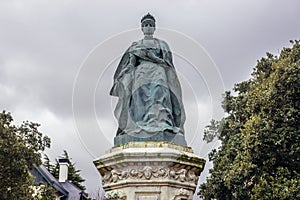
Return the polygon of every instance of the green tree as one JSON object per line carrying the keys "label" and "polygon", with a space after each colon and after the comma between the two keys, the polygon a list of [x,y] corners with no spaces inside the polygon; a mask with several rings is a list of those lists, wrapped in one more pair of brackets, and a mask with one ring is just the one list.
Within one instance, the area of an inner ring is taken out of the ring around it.
{"label": "green tree", "polygon": [[55,189],[48,184],[45,183],[38,186],[33,186],[32,188],[34,192],[33,192],[31,200],[51,200],[56,199],[55,193],[56,193]]}
{"label": "green tree", "polygon": [[[81,170],[76,169],[75,164],[76,163],[71,162],[72,158],[70,158],[66,150],[64,150],[62,157],[65,158],[69,159],[70,163],[69,162],[68,173],[68,180],[72,182],[73,184],[79,188],[79,189],[84,190],[87,188],[83,185],[81,184],[86,180],[81,177],[80,172]],[[57,160],[56,162],[52,167],[51,173],[54,177],[58,178],[59,176],[59,164]]]}
{"label": "green tree", "polygon": [[49,172],[56,178],[60,177],[59,176],[59,170],[60,166],[59,168],[59,163],[56,161],[54,165],[52,165],[50,164],[49,170],[50,168]]}
{"label": "green tree", "polygon": [[233,96],[230,91],[225,93],[222,106],[227,114],[224,118],[219,121],[214,121],[206,127],[204,134],[204,139],[208,141],[217,136],[222,144],[218,150],[213,150],[210,154],[209,158],[213,163],[213,167],[210,171],[210,175],[205,183],[201,185],[199,195],[205,199],[221,199],[227,200],[234,199],[269,200],[276,199],[287,200],[300,199],[300,119],[299,115],[300,111],[300,46],[299,41],[292,41],[292,48],[284,48],[281,52],[279,56],[274,56],[267,52],[267,56],[259,60],[250,79],[241,83],[235,85]]}
{"label": "green tree", "polygon": [[44,155],[43,160],[43,164],[46,169],[50,172],[52,168],[51,162],[49,157],[45,154]]}
{"label": "green tree", "polygon": [[33,185],[33,177],[29,174],[29,169],[33,168],[34,164],[41,165],[41,152],[50,147],[50,140],[47,136],[43,136],[41,132],[38,131],[39,124],[26,121],[19,126],[13,125],[13,119],[10,113],[3,111],[0,115],[0,186],[0,200],[6,200],[19,199],[26,200],[32,199],[33,190],[31,186]]}

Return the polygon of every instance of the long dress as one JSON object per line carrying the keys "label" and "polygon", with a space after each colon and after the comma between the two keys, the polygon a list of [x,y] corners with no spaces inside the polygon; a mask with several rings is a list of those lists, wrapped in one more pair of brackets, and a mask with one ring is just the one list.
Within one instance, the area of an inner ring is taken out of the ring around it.
{"label": "long dress", "polygon": [[114,114],[118,121],[119,129],[118,127],[117,135],[129,134],[134,136],[143,137],[147,137],[160,132],[165,132],[177,134],[184,134],[183,126],[185,119],[185,115],[182,100],[181,88],[172,61],[172,55],[167,43],[161,40],[154,38],[153,45],[144,44],[144,40],[133,43],[124,54],[119,64],[114,76],[114,84],[111,90],[110,94],[119,97],[117,105]]}

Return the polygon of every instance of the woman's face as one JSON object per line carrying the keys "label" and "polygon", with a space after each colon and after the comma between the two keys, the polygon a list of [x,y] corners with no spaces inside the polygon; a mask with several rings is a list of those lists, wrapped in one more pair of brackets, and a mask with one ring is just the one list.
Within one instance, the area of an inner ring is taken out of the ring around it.
{"label": "woman's face", "polygon": [[152,20],[144,20],[142,23],[142,31],[144,34],[145,35],[153,35],[155,30],[155,22]]}

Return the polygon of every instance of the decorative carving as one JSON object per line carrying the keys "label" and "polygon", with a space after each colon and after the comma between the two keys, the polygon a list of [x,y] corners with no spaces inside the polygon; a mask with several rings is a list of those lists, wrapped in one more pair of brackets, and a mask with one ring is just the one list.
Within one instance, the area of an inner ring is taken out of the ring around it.
{"label": "decorative carving", "polygon": [[156,178],[164,178],[168,176],[168,169],[166,168],[153,169],[152,167],[146,166],[142,169],[131,169],[129,175],[131,177],[135,177],[150,180],[152,176]]}
{"label": "decorative carving", "polygon": [[142,168],[142,171],[141,171],[146,179],[149,180],[154,172],[155,174],[156,172],[156,170],[152,170],[152,168],[148,166],[145,166],[143,170]]}
{"label": "decorative carving", "polygon": [[186,177],[187,171],[186,169],[181,169],[177,171],[173,170],[170,170],[170,177],[176,180],[178,180],[182,182],[186,181]]}
{"label": "decorative carving", "polygon": [[175,196],[171,199],[174,200],[180,200],[182,196],[183,197],[184,197],[188,198],[190,194],[191,193],[187,190],[182,188],[178,190],[175,192]]}
{"label": "decorative carving", "polygon": [[119,170],[114,169],[109,172],[106,172],[104,176],[103,177],[103,184],[113,183],[117,183],[119,181],[129,179],[127,178],[136,179],[149,180],[159,178],[168,178],[182,182],[187,182],[185,181],[191,182],[195,184],[197,184],[198,180],[198,178],[195,172],[190,170],[173,168],[170,169],[165,167],[157,168],[153,168],[149,166],[145,166],[142,168],[138,168]]}
{"label": "decorative carving", "polygon": [[111,190],[113,191],[106,192],[104,197],[105,197],[106,200],[126,200],[127,197],[125,193],[121,190]]}
{"label": "decorative carving", "polygon": [[118,180],[122,180],[128,178],[128,172],[126,171],[118,171],[113,169],[112,171],[111,169],[112,180],[114,183],[118,181]]}
{"label": "decorative carving", "polygon": [[181,196],[179,195],[184,196],[189,196],[189,191],[185,189],[181,188],[182,189],[177,190],[175,194],[177,196]]}
{"label": "decorative carving", "polygon": [[160,177],[164,178],[168,177],[169,171],[169,169],[165,168],[159,168],[155,174],[152,175],[156,178]]}
{"label": "decorative carving", "polygon": [[111,176],[111,172],[106,172],[102,178],[102,184],[104,184],[110,181]]}
{"label": "decorative carving", "polygon": [[188,173],[187,178],[188,181],[195,182],[197,184],[199,178],[196,174],[195,172],[190,170]]}

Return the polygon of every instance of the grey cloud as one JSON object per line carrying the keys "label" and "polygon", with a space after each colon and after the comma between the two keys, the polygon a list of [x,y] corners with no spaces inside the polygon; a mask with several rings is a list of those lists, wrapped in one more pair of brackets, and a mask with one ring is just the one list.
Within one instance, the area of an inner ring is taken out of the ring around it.
{"label": "grey cloud", "polygon": [[[289,39],[299,39],[300,27],[298,20],[299,16],[300,1],[295,0],[281,1],[240,1],[236,0],[222,1],[157,1],[115,1],[79,1],[37,1],[31,0],[26,1],[0,1],[0,93],[5,94],[0,97],[0,109],[12,110],[14,115],[25,115],[19,114],[33,110],[49,110],[57,120],[65,121],[72,120],[72,99],[73,85],[77,74],[83,61],[96,46],[108,38],[123,31],[139,28],[140,17],[149,12],[156,16],[158,28],[164,28],[178,31],[193,38],[204,47],[216,64],[226,89],[232,88],[233,84],[248,78],[257,60],[263,56],[268,51],[276,54],[283,46],[289,46]],[[95,138],[99,141],[99,145],[91,144],[90,148],[98,154],[110,147],[114,134],[113,122],[104,121],[107,119],[114,120],[112,115],[114,102],[108,94],[112,81],[112,75],[120,56],[132,41],[140,39],[141,33],[137,30],[134,35],[126,37],[126,41],[118,41],[108,49],[114,56],[95,57],[94,68],[80,77],[80,92],[75,94],[78,105],[79,120],[83,136],[87,138],[85,142],[89,143],[88,137]],[[200,102],[208,106],[209,97],[205,83],[206,76],[199,80],[199,75],[191,74],[192,68],[184,68],[186,63],[177,56],[175,66],[183,80],[187,80],[198,85],[196,95]],[[197,136],[192,144],[195,149],[203,155],[211,148],[204,145],[201,136]],[[104,77],[98,82],[99,74],[108,65],[101,65],[97,59],[102,59],[106,57],[113,62]],[[77,157],[78,148],[70,146],[73,156],[77,163],[89,161],[83,159],[82,151]],[[183,91],[187,96],[184,103],[190,104],[193,100],[192,91]],[[103,122],[103,130],[113,130],[104,136],[99,133],[99,125],[97,121]],[[83,168],[84,173],[93,178],[93,173],[89,173],[91,166],[80,164]],[[48,131],[58,132],[68,135],[64,130],[57,130],[59,127],[47,127]],[[215,100],[217,106],[221,99],[221,94]],[[170,43],[172,39],[167,35],[164,39]],[[209,115],[206,109],[201,115]],[[176,44],[170,44],[171,48],[175,48]],[[54,133],[50,133],[54,137],[60,138]],[[186,130],[192,130],[191,125]],[[57,142],[63,147],[64,143]],[[88,181],[88,185],[95,184]],[[77,137],[75,131],[73,137]],[[199,131],[204,128],[200,126]],[[111,136],[110,140],[105,138]],[[104,138],[105,144],[102,144]]]}

